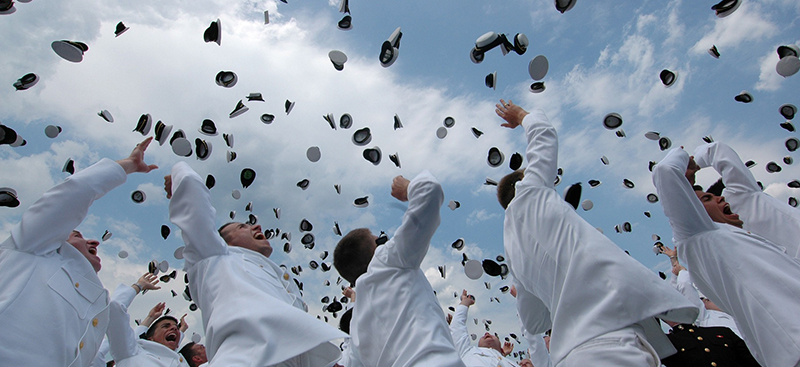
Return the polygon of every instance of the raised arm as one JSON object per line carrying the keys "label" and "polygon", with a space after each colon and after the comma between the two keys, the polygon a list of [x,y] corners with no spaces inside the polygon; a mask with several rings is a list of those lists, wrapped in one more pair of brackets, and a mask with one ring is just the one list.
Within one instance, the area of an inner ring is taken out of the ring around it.
{"label": "raised arm", "polygon": [[536,334],[541,334],[552,328],[552,324],[550,312],[541,300],[531,293],[524,289],[519,282],[515,280],[516,295],[516,304],[519,317],[523,327],[527,333]]}
{"label": "raised arm", "polygon": [[107,334],[110,350],[112,357],[115,361],[121,361],[136,354],[139,347],[137,342],[138,336],[130,326],[130,316],[128,313],[128,308],[137,294],[146,289],[150,290],[161,289],[156,286],[159,281],[155,275],[147,273],[141,277],[134,285],[127,286],[121,283],[114,292],[109,305],[109,323]]}
{"label": "raised arm", "polygon": [[513,129],[520,125],[524,128],[527,139],[526,158],[528,162],[524,172],[523,183],[538,186],[554,187],[554,182],[557,175],[558,143],[557,133],[542,110],[537,109],[530,113],[509,101],[501,100],[501,103],[496,105],[496,113],[507,122],[500,125]]}
{"label": "raised arm", "polygon": [[474,304],[474,300],[471,295],[468,295],[466,290],[462,291],[460,304],[456,307],[456,311],[450,324],[450,332],[456,348],[459,352],[459,356],[463,358],[469,349],[470,347],[470,338],[466,324],[469,307]]}
{"label": "raised arm", "polygon": [[406,180],[400,176],[393,181],[392,195],[402,201],[405,196],[410,203],[405,213],[401,224],[390,241],[385,244],[389,250],[391,263],[402,268],[418,268],[428,251],[431,239],[440,223],[440,209],[443,203],[444,195],[440,183],[427,171],[423,171],[410,181]]}
{"label": "raised arm", "polygon": [[702,168],[711,166],[721,175],[724,184],[727,190],[737,193],[752,192],[760,192],[761,190],[752,174],[735,151],[729,146],[723,143],[715,142],[700,146],[695,150],[694,157],[696,163]]}
{"label": "raised arm", "polygon": [[128,158],[115,162],[109,159],[103,159],[97,163],[69,177],[49,190],[38,200],[25,211],[19,224],[11,230],[11,238],[2,244],[34,255],[43,255],[58,249],[60,245],[83,220],[93,202],[103,196],[109,191],[125,182],[127,174],[134,172],[148,172],[158,166],[144,164],[144,153],[152,138],[148,138],[136,146]]}
{"label": "raised arm", "polygon": [[713,230],[717,228],[705,210],[702,204],[695,194],[693,189],[685,175],[690,159],[689,154],[678,148],[672,150],[654,167],[653,182],[661,199],[660,201],[666,215],[669,219],[673,232],[673,236],[676,241],[681,241],[701,232]]}
{"label": "raised arm", "polygon": [[183,162],[179,162],[173,166],[171,176],[165,177],[165,189],[171,197],[171,201],[169,205],[170,220],[180,228],[185,245],[184,255],[185,263],[184,267],[188,269],[196,263],[208,257],[223,255],[228,253],[227,246],[216,230],[215,215],[216,211],[211,203],[210,192],[199,175]]}

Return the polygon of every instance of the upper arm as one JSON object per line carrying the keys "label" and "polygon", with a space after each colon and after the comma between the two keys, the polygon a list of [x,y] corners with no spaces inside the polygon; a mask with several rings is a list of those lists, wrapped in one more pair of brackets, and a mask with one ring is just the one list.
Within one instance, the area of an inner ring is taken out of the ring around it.
{"label": "upper arm", "polygon": [[424,171],[415,177],[408,185],[409,206],[404,215],[402,223],[395,233],[392,239],[386,245],[396,261],[401,266],[407,268],[419,267],[429,248],[431,239],[440,223],[440,211],[444,198],[443,191],[439,182],[428,172]]}
{"label": "upper arm", "polygon": [[525,168],[523,182],[538,186],[542,186],[553,187],[557,172],[558,148],[558,138],[555,130],[542,110],[536,109],[525,117],[523,127],[524,125],[527,140],[526,157],[528,164]]}
{"label": "upper arm", "polygon": [[711,166],[722,176],[723,183],[728,191],[739,193],[746,192],[760,192],[761,190],[752,174],[735,151],[729,146],[723,143],[716,142],[698,147],[695,151],[695,161],[701,168]]}
{"label": "upper arm", "polygon": [[172,187],[173,195],[169,205],[170,215],[170,220],[180,228],[182,237],[186,246],[184,252],[185,268],[189,268],[198,261],[209,257],[227,254],[227,246],[216,230],[215,216],[216,212],[210,201],[210,192],[197,173],[192,170],[186,163],[180,162],[172,168]]}
{"label": "upper arm", "polygon": [[137,341],[138,339],[134,331],[130,326],[130,316],[128,313],[128,308],[135,295],[135,291],[129,287],[121,284],[114,293],[109,304],[109,324],[107,334],[110,352],[114,360],[120,361],[130,357],[136,354],[139,347]]}
{"label": "upper arm", "polygon": [[526,332],[533,334],[541,334],[552,328],[552,322],[550,312],[544,303],[537,297],[533,294],[527,291],[519,282],[514,282],[517,290],[516,304],[518,313],[523,326]]}
{"label": "upper arm", "polygon": [[11,231],[11,241],[7,241],[17,250],[27,252],[36,255],[43,255],[59,248],[69,235],[84,219],[91,204],[113,188],[123,183],[126,178],[125,172],[117,163],[108,159],[104,159],[94,165],[76,173],[47,191],[32,205],[24,212],[20,221]]}
{"label": "upper arm", "polygon": [[654,167],[653,180],[660,197],[660,201],[666,215],[669,219],[675,240],[680,241],[699,233],[717,228],[705,210],[702,204],[695,194],[691,185],[685,176],[689,161],[689,155],[681,149],[673,149]]}

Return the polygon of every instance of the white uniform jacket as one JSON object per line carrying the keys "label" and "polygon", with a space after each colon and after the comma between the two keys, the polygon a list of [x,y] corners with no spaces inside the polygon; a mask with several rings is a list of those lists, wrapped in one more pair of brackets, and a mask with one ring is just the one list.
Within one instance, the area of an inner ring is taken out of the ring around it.
{"label": "white uniform jacket", "polygon": [[558,138],[555,130],[542,110],[533,110],[523,121],[528,143],[526,154],[528,163],[522,180],[516,184],[515,196],[506,210],[504,225],[504,244],[510,270],[517,284],[517,307],[520,318],[526,330],[534,335],[552,329],[550,353],[554,365],[558,365],[572,349],[598,336],[638,323],[643,327],[648,341],[662,358],[676,351],[658,326],[654,317],[679,322],[694,322],[698,309],[650,270],[628,255],[591,225],[581,218],[572,207],[561,198],[554,188],[554,180],[557,175]]}
{"label": "white uniform jacket", "polygon": [[108,323],[108,294],[88,260],[76,249],[66,241],[70,234],[84,219],[92,202],[126,181],[126,174],[120,165],[111,160],[104,159],[96,164],[76,173],[49,190],[25,211],[20,222],[11,231],[11,236],[0,244],[0,277],[4,284],[0,291],[0,364],[6,366],[88,366],[93,362],[105,334]]}
{"label": "white uniform jacket", "polygon": [[752,354],[762,366],[795,366],[800,360],[800,304],[800,265],[796,259],[787,255],[782,248],[759,236],[727,224],[719,224],[712,221],[685,176],[690,156],[681,149],[672,149],[655,168],[653,179],[662,205],[672,227],[675,246],[680,248],[678,253],[682,263],[686,265],[697,288],[734,318],[741,334]]}
{"label": "white uniform jacket", "polygon": [[180,228],[186,246],[184,252],[185,270],[189,275],[191,296],[202,312],[209,366],[214,367],[248,366],[261,367],[277,364],[306,352],[310,367],[324,366],[340,358],[340,350],[330,340],[347,337],[344,333],[306,313],[306,309],[296,285],[287,272],[261,254],[239,247],[229,247],[218,234],[215,223],[215,211],[210,201],[210,194],[203,181],[187,164],[180,162],[172,168],[173,196],[170,203],[170,220]]}
{"label": "white uniform jacket", "polygon": [[552,367],[553,365],[547,346],[543,338],[546,333],[534,334],[529,334],[523,327],[522,334],[529,344],[528,353],[528,357],[535,367]]}
{"label": "white uniform jacket", "polygon": [[162,344],[140,338],[130,326],[130,316],[127,311],[137,292],[130,286],[120,284],[114,292],[109,307],[109,316],[110,320],[107,332],[111,354],[118,367],[188,367],[188,363],[184,359],[182,355]]}
{"label": "white uniform jacket", "polygon": [[466,324],[469,307],[460,304],[456,307],[456,311],[450,324],[450,331],[457,349],[462,360],[467,367],[519,367],[519,365],[513,361],[504,357],[501,353],[494,349],[475,346],[470,345],[470,338]]}
{"label": "white uniform jacket", "polygon": [[441,186],[429,172],[425,171],[415,177],[408,185],[408,195],[409,203],[401,224],[391,239],[377,248],[365,274],[361,275],[356,282],[357,295],[351,325],[351,364],[355,366],[374,367],[397,366],[435,366],[439,367],[464,366],[454,346],[443,311],[434,294],[431,286],[420,267],[430,245],[430,241],[440,223],[440,211],[444,196]]}
{"label": "white uniform jacket", "polygon": [[744,164],[736,152],[726,144],[716,142],[700,146],[695,151],[695,162],[702,168],[711,166],[720,174],[725,185],[725,197],[733,212],[739,215],[744,224],[744,229],[759,235],[779,246],[785,247],[788,254],[793,257],[800,257],[800,210],[778,200],[762,191],[751,172]]}
{"label": "white uniform jacket", "polygon": [[706,309],[695,287],[687,270],[681,270],[676,280],[675,288],[694,304],[699,305],[700,313],[695,324],[704,327],[726,327],[732,330],[735,334],[741,338],[741,335],[732,316],[724,312]]}

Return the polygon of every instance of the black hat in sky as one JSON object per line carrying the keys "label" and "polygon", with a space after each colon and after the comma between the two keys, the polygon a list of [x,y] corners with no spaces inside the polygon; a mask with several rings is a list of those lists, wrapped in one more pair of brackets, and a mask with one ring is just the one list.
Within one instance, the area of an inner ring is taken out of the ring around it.
{"label": "black hat in sky", "polygon": [[14,13],[17,10],[14,6],[14,1],[12,0],[0,0],[0,14],[1,14],[5,15]]}
{"label": "black hat in sky", "polygon": [[779,112],[784,118],[788,120],[792,120],[797,112],[797,107],[792,104],[785,104],[781,106],[780,105]]}
{"label": "black hat in sky", "polygon": [[244,189],[248,187],[252,184],[256,177],[256,173],[253,169],[249,168],[246,168],[241,171],[240,178],[241,183]]}
{"label": "black hat in sky", "polygon": [[263,123],[266,124],[270,124],[274,121],[275,117],[275,116],[271,114],[265,113],[266,114],[262,114],[260,118]]}
{"label": "black hat in sky", "polygon": [[227,88],[231,88],[237,84],[238,80],[238,76],[232,71],[221,71],[215,76],[215,81],[217,85]]}
{"label": "black hat in sky", "polygon": [[23,76],[16,81],[13,85],[17,91],[29,89],[39,82],[39,77],[33,73],[28,73]]}
{"label": "black hat in sky", "polygon": [[244,105],[243,100],[239,100],[233,111],[229,114],[229,118],[233,118],[239,116],[244,113],[250,110],[248,106]]}
{"label": "black hat in sky", "polygon": [[204,161],[209,157],[212,151],[212,147],[211,143],[205,141],[205,140],[199,138],[195,138],[195,152],[198,160]]}
{"label": "black hat in sky", "polygon": [[339,122],[339,127],[343,129],[349,129],[352,125],[352,117],[349,113],[345,113],[340,117]]}
{"label": "black hat in sky", "polygon": [[673,85],[677,79],[677,73],[666,69],[665,69],[660,72],[659,77],[662,83],[665,87],[669,87]]}
{"label": "black hat in sky", "polygon": [[115,37],[119,37],[121,35],[129,29],[129,27],[125,26],[123,22],[121,21],[116,25],[115,32]]}
{"label": "black hat in sky", "polygon": [[515,171],[520,168],[523,162],[523,158],[521,154],[517,152],[515,152],[511,157],[509,163],[509,168],[514,171]]}
{"label": "black hat in sky", "polygon": [[662,151],[666,150],[670,148],[672,143],[671,141],[672,140],[667,137],[661,137],[658,142],[659,144],[659,146]]}
{"label": "black hat in sky", "polygon": [[378,165],[381,161],[382,155],[381,151],[379,147],[376,146],[372,148],[368,148],[363,151],[363,157],[368,161],[374,165]]}
{"label": "black hat in sky", "polygon": [[497,276],[501,275],[502,270],[500,264],[496,263],[494,260],[490,259],[485,259],[482,261],[482,265],[484,272],[488,275],[493,276]]}
{"label": "black hat in sky", "polygon": [[132,191],[131,198],[135,203],[141,203],[145,201],[146,200],[146,196],[144,192],[140,190],[137,190],[133,192]]}
{"label": "black hat in sky", "polygon": [[285,102],[284,107],[285,105],[285,112],[288,116],[290,114],[293,109],[296,103],[287,99]]}
{"label": "black hat in sky", "polygon": [[107,110],[103,110],[99,112],[98,111],[98,116],[99,116],[109,123],[113,123],[114,121],[114,119],[110,112]]}
{"label": "black hat in sky", "polygon": [[310,180],[306,179],[302,179],[302,180],[296,183],[296,186],[302,189],[302,190],[306,190],[309,186],[310,184]]}
{"label": "black hat in sky", "polygon": [[623,121],[621,115],[617,113],[609,113],[604,117],[603,122],[603,126],[607,129],[612,130],[620,127],[623,123]]}
{"label": "black hat in sky", "polygon": [[736,101],[744,103],[749,103],[753,101],[753,97],[750,93],[746,91],[742,91],[742,92],[734,97],[735,101]]}
{"label": "black hat in sky", "polygon": [[741,0],[723,0],[718,3],[712,6],[711,9],[715,11],[717,17],[722,18],[726,17],[736,11],[741,4]]}
{"label": "black hat in sky", "polygon": [[85,43],[65,40],[61,40],[52,42],[51,47],[59,56],[68,61],[76,63],[81,62],[83,58],[85,52],[88,51],[88,47]]}
{"label": "black hat in sky", "polygon": [[221,22],[218,18],[215,22],[214,20],[205,31],[204,34],[204,41],[207,43],[211,42],[215,42],[219,45],[221,45],[221,37],[222,31]]}
{"label": "black hat in sky", "polygon": [[549,63],[547,59],[544,55],[538,55],[529,62],[528,69],[529,74],[533,80],[538,81],[543,79],[546,75],[548,71],[549,67]]}
{"label": "black hat in sky", "polygon": [[488,152],[487,160],[488,164],[492,167],[498,167],[503,164],[504,160],[504,154],[496,147],[492,147]]}
{"label": "black hat in sky", "polygon": [[164,124],[162,121],[158,121],[155,125],[154,130],[155,136],[155,140],[162,146],[166,142],[170,135],[173,128],[173,126]]}
{"label": "black hat in sky", "polygon": [[382,66],[387,67],[391,66],[397,59],[399,54],[400,41],[402,37],[401,27],[397,27],[390,36],[382,45],[379,59]]}
{"label": "black hat in sky", "polygon": [[198,131],[202,133],[209,136],[216,136],[218,133],[217,129],[214,122],[212,120],[208,119],[204,119]]}
{"label": "black hat in sky", "polygon": [[264,100],[262,94],[257,92],[253,92],[255,93],[251,93],[247,96],[245,97],[249,100],[247,101],[260,101],[264,102]]}
{"label": "black hat in sky", "polygon": [[529,90],[532,93],[539,94],[537,93],[542,93],[546,88],[544,82],[535,82],[530,85]]}
{"label": "black hat in sky", "polygon": [[581,182],[572,185],[566,190],[564,196],[564,200],[568,203],[576,210],[580,202],[581,195],[582,189]]}
{"label": "black hat in sky", "polygon": [[355,131],[352,138],[353,143],[358,146],[363,146],[368,144],[371,142],[372,136],[369,127],[365,127]]}
{"label": "black hat in sky", "polygon": [[75,173],[74,160],[70,159],[69,157],[62,168],[62,172],[65,172],[71,174],[71,175]]}
{"label": "black hat in sky", "polygon": [[208,174],[206,178],[205,184],[206,186],[209,190],[211,189],[215,186],[216,182],[214,175]]}
{"label": "black hat in sky", "polygon": [[45,134],[47,137],[52,139],[57,137],[62,131],[62,129],[60,126],[52,125],[47,125],[45,129]]}
{"label": "black hat in sky", "polygon": [[713,57],[716,59],[719,59],[720,55],[720,54],[716,46],[714,45],[712,45],[712,47],[708,49],[708,53]]}
{"label": "black hat in sky", "polygon": [[493,89],[496,89],[497,81],[497,73],[496,71],[486,75],[485,79],[485,83],[486,87]]}
{"label": "black hat in sky", "polygon": [[564,13],[569,10],[573,8],[577,0],[555,0],[555,6],[558,11],[563,14]]}
{"label": "black hat in sky", "polygon": [[800,144],[800,140],[797,139],[799,138],[791,137],[785,141],[785,147],[786,147],[788,151],[793,152],[798,149],[798,147]]}
{"label": "black hat in sky", "polygon": [[328,55],[330,60],[337,71],[341,71],[344,69],[345,63],[348,59],[346,55],[342,51],[336,50],[331,50]]}
{"label": "black hat in sky", "polygon": [[368,206],[369,204],[368,200],[368,196],[363,196],[365,197],[356,198],[353,203],[355,207],[362,208],[364,208]]}
{"label": "black hat in sky", "polygon": [[171,231],[169,226],[165,225],[162,225],[160,231],[162,238],[166,240],[170,234]]}
{"label": "black hat in sky", "polygon": [[352,29],[352,17],[349,15],[345,15],[337,24],[337,28],[341,29],[342,30],[348,30]]}
{"label": "black hat in sky", "polygon": [[149,134],[152,124],[152,118],[150,114],[144,114],[140,116],[140,117],[134,130],[132,131],[141,133],[143,136],[147,136]]}
{"label": "black hat in sky", "polygon": [[0,190],[0,207],[16,207],[20,205],[20,201],[18,199],[17,193],[14,189],[6,187],[2,187]]}

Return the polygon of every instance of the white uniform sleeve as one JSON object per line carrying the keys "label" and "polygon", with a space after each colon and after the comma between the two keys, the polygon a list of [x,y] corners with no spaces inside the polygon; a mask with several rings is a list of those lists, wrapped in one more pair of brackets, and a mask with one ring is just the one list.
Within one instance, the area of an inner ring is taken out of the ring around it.
{"label": "white uniform sleeve", "polygon": [[84,219],[91,204],[109,191],[125,182],[127,176],[120,165],[109,159],[105,159],[69,177],[44,193],[42,197],[27,209],[22,216],[20,223],[11,229],[11,238],[2,244],[10,246],[17,250],[40,256],[57,250],[70,234]]}
{"label": "white uniform sleeve", "polygon": [[675,288],[695,306],[700,310],[697,320],[703,320],[705,317],[705,307],[696,288],[695,288],[691,279],[690,274],[687,270],[681,270],[676,278]]}
{"label": "white uniform sleeve", "polygon": [[558,143],[558,139],[556,131],[549,121],[543,110],[536,109],[524,118],[523,122],[528,144],[526,150],[526,157],[528,164],[524,172],[523,183],[539,186],[554,187],[554,182],[557,175]]}
{"label": "white uniform sleeve", "polygon": [[170,215],[170,220],[180,228],[182,237],[186,246],[184,251],[185,269],[191,268],[194,264],[208,257],[223,255],[228,253],[227,245],[217,232],[215,221],[215,210],[210,201],[210,193],[200,176],[195,172],[185,162],[180,162],[172,167],[172,185],[173,195],[169,205]]}
{"label": "white uniform sleeve", "polygon": [[470,338],[466,324],[469,308],[465,305],[459,304],[449,326],[452,338],[460,357],[463,358],[470,347]]}
{"label": "white uniform sleeve", "polygon": [[722,177],[723,183],[728,191],[739,193],[748,192],[760,192],[761,190],[752,174],[735,151],[727,145],[722,143],[716,142],[700,146],[695,150],[694,155],[695,162],[702,168],[712,166]]}
{"label": "white uniform sleeve", "polygon": [[551,314],[543,302],[537,297],[523,288],[520,283],[515,281],[515,285],[517,290],[516,304],[518,313],[524,329],[529,333],[534,334],[541,334],[552,328]]}
{"label": "white uniform sleeve", "polygon": [[709,217],[702,204],[695,194],[692,186],[686,178],[685,174],[689,161],[689,154],[678,148],[670,150],[662,161],[655,166],[653,176],[653,182],[661,199],[660,201],[673,230],[673,237],[676,242],[682,241],[696,234],[716,229],[718,228]]}
{"label": "white uniform sleeve", "polygon": [[535,367],[552,367],[552,361],[550,358],[549,352],[543,338],[545,334],[544,333],[536,334],[530,334],[525,332],[526,339],[529,344],[528,355],[529,353],[529,358]]}
{"label": "white uniform sleeve", "polygon": [[405,213],[401,224],[390,241],[386,243],[390,264],[402,268],[419,268],[429,248],[431,239],[440,223],[440,209],[443,203],[444,195],[440,183],[427,171],[423,171],[409,182],[408,191],[409,206]]}
{"label": "white uniform sleeve", "polygon": [[138,353],[139,346],[137,342],[138,337],[130,326],[130,316],[128,313],[128,308],[135,297],[137,293],[129,286],[120,284],[114,292],[109,305],[109,324],[107,334],[112,358],[116,361],[121,361]]}

